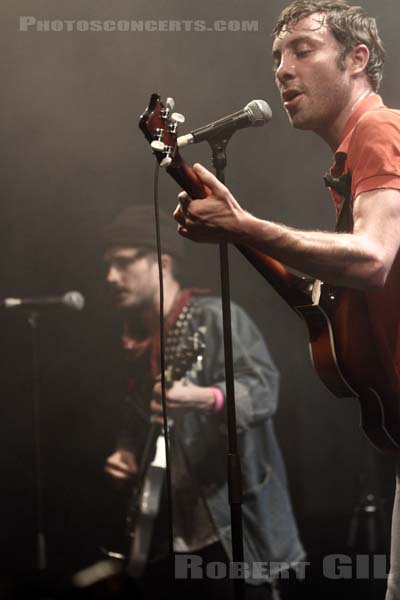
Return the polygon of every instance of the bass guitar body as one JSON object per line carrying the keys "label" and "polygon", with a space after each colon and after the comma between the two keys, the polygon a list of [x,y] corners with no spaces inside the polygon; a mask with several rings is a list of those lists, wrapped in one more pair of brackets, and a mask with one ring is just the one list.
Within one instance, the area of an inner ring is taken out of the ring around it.
{"label": "bass guitar body", "polygon": [[399,409],[399,386],[396,377],[391,377],[376,348],[372,328],[367,301],[363,292],[345,288],[330,287],[316,280],[313,286],[312,300],[310,304],[295,306],[295,310],[302,316],[308,329],[310,354],[315,370],[328,389],[336,396],[342,398],[357,398],[360,404],[362,428],[372,444],[378,449],[384,452],[397,452],[400,446]]}

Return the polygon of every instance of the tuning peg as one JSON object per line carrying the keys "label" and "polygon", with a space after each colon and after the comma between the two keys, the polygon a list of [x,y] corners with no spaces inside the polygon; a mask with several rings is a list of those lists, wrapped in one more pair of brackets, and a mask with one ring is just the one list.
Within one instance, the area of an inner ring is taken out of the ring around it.
{"label": "tuning peg", "polygon": [[159,152],[163,152],[165,149],[165,144],[159,140],[154,140],[151,144],[152,149],[155,151]]}
{"label": "tuning peg", "polygon": [[179,113],[173,113],[170,118],[172,122],[173,122],[177,124],[183,124],[185,121],[185,116]]}
{"label": "tuning peg", "polygon": [[168,97],[166,100],[165,105],[168,110],[172,111],[174,107],[175,103],[174,99],[172,97]]}
{"label": "tuning peg", "polygon": [[166,156],[160,163],[160,166],[163,167],[169,167],[172,162],[172,158],[170,156]]}

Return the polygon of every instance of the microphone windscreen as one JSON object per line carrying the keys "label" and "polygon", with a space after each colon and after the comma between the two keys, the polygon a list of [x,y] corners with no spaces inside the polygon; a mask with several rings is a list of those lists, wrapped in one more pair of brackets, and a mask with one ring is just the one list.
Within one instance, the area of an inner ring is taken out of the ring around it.
{"label": "microphone windscreen", "polygon": [[261,126],[267,123],[271,120],[272,116],[272,111],[269,105],[266,101],[262,100],[254,100],[246,105],[245,110],[247,110],[251,121],[253,126]]}
{"label": "microphone windscreen", "polygon": [[85,302],[84,296],[80,292],[76,291],[70,291],[65,293],[63,297],[63,302],[65,306],[74,310],[81,310],[84,308]]}

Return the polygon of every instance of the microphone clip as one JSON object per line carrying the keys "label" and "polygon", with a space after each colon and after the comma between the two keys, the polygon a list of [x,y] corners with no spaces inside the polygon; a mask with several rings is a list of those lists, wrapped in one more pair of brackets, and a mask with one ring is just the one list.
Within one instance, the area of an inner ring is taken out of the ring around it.
{"label": "microphone clip", "polygon": [[227,161],[226,150],[228,144],[232,136],[233,132],[229,136],[225,135],[219,137],[218,135],[211,139],[207,140],[210,146],[212,153],[212,161],[216,174],[217,178],[223,183],[225,182],[225,176],[224,172],[227,165]]}

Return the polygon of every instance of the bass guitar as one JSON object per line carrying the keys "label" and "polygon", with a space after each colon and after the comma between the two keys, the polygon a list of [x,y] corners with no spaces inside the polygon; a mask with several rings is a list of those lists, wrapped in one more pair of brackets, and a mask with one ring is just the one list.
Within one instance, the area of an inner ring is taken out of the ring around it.
{"label": "bass guitar", "polygon": [[[336,287],[292,273],[279,261],[248,246],[236,245],[238,249],[272,286],[283,299],[305,322],[308,329],[311,358],[316,371],[327,388],[336,396],[342,398],[358,398],[361,410],[361,425],[370,442],[379,450],[390,453],[399,451],[400,445],[400,426],[399,411],[400,383],[398,375],[392,365],[383,365],[375,344],[366,297],[362,291],[341,287]],[[164,105],[158,94],[152,94],[147,108],[140,118],[139,126],[152,148],[159,163],[191,198],[206,198],[211,192],[199,179],[196,174],[182,158],[177,145],[177,127],[184,120],[181,114],[173,112],[173,101],[170,97]]]}

